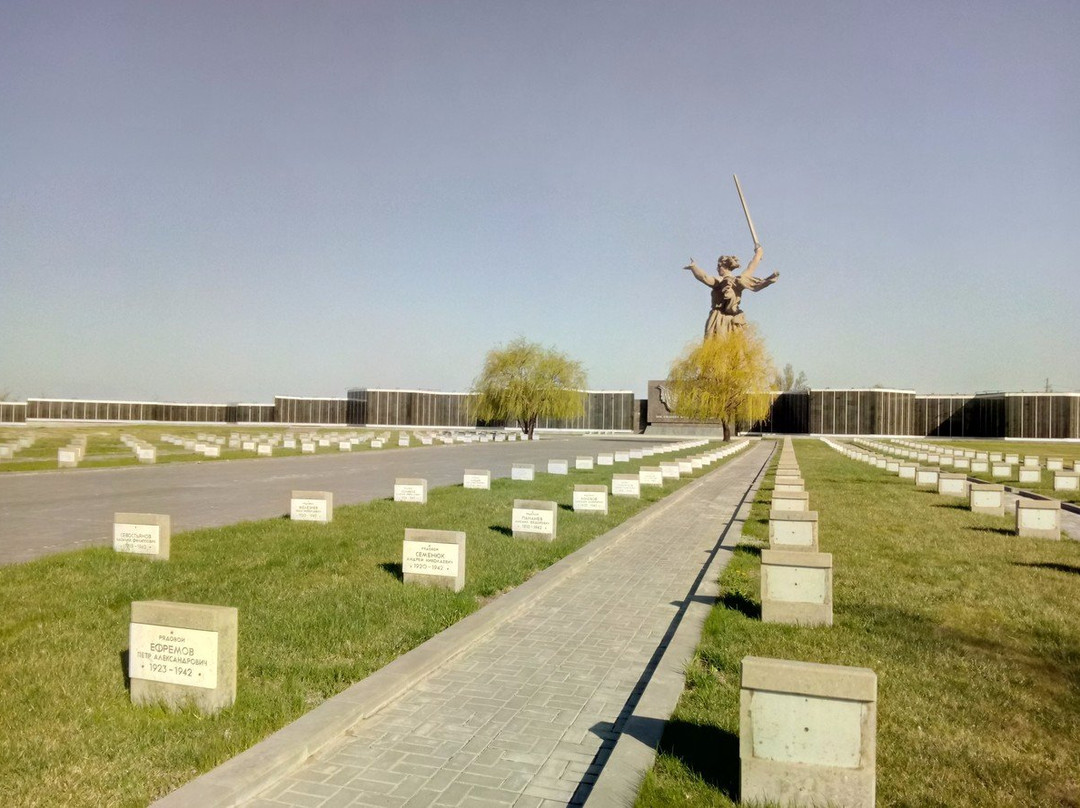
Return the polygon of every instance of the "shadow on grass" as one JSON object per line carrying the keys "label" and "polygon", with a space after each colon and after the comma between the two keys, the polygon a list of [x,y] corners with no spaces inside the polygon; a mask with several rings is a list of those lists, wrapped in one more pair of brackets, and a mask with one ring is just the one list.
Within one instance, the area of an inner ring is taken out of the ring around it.
{"label": "shadow on grass", "polygon": [[753,600],[738,592],[727,592],[721,597],[720,602],[726,609],[737,611],[751,619],[760,619],[761,615],[761,608],[760,604]]}
{"label": "shadow on grass", "polygon": [[574,510],[573,506],[568,504],[559,504],[559,509],[565,511],[573,512]]}
{"label": "shadow on grass", "polygon": [[496,532],[508,537],[513,537],[513,532],[511,528],[503,525],[492,525],[488,527],[490,531]]}
{"label": "shadow on grass", "polygon": [[989,527],[981,526],[979,527],[972,527],[968,529],[978,532],[982,532],[995,534],[1005,536],[1016,536],[1016,530],[1007,528]]}
{"label": "shadow on grass", "polygon": [[397,578],[399,581],[403,581],[403,568],[401,563],[390,562],[380,564],[380,567],[386,572]]}
{"label": "shadow on grass", "polygon": [[1049,562],[1038,562],[1034,563],[1014,562],[1014,566],[1045,569],[1052,570],[1069,574],[1080,575],[1080,567],[1057,563]]}
{"label": "shadow on grass", "polygon": [[733,801],[737,800],[740,775],[739,740],[737,735],[717,727],[700,725],[678,720],[672,720],[666,723],[658,751],[677,757],[694,773],[711,786],[719,790]]}
{"label": "shadow on grass", "polygon": [[965,511],[969,511],[969,507],[967,504],[958,502],[950,503],[937,503],[932,505],[932,507]]}
{"label": "shadow on grass", "polygon": [[742,554],[756,557],[760,557],[762,548],[761,546],[743,543],[745,544],[740,544],[735,547],[733,553],[738,554]]}
{"label": "shadow on grass", "polygon": [[131,687],[130,666],[130,653],[129,649],[124,651],[120,652],[119,656],[124,680],[124,688],[130,694]]}

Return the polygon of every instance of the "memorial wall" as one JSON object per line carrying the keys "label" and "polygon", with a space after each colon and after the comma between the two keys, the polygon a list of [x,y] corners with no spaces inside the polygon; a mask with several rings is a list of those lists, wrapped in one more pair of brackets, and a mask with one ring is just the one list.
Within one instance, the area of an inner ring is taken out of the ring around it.
{"label": "memorial wall", "polygon": [[[899,435],[952,438],[1080,439],[1080,393],[992,393],[973,395],[920,395],[911,390],[870,389],[820,390],[762,394],[772,399],[769,415],[749,431],[784,434]],[[25,402],[0,402],[0,424],[71,422],[336,425],[406,427],[469,428],[504,424],[479,424],[470,413],[470,394],[411,390],[354,388],[343,398],[276,396],[273,404],[223,404],[32,398]],[[538,429],[551,430],[639,432],[648,427],[674,428],[717,425],[695,424],[676,416],[663,381],[650,381],[647,400],[638,400],[628,391],[586,391],[585,413],[576,419],[541,419]]]}

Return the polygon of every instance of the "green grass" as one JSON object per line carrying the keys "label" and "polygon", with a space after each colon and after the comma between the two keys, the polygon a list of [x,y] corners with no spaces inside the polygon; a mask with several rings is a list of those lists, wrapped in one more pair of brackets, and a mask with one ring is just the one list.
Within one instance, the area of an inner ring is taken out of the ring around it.
{"label": "green grass", "polygon": [[[657,458],[562,476],[538,474],[535,483],[494,480],[490,491],[464,490],[461,485],[431,490],[427,506],[381,501],[336,509],[331,525],[273,519],[174,535],[169,562],[155,562],[100,547],[0,569],[0,679],[5,691],[0,713],[0,792],[3,805],[142,806],[245,749],[317,705],[687,482],[670,480],[662,490],[643,488],[641,500],[611,497],[608,516],[569,511],[575,483],[609,484],[611,471],[626,472],[657,462]],[[123,665],[132,600],[163,600],[235,606],[239,611],[239,672],[236,704],[215,717],[131,706]],[[403,584],[399,576],[405,527],[464,530],[467,535],[466,588],[460,593]],[[557,542],[516,541],[508,534],[514,498],[553,500],[560,503]]]}
{"label": "green grass", "polygon": [[[1012,519],[973,515],[962,505],[843,456],[819,442],[800,440],[794,443],[813,509],[819,513],[820,548],[834,558],[834,627],[810,629],[760,623],[759,552],[753,539],[738,549],[722,577],[722,601],[708,618],[700,647],[688,671],[686,689],[664,737],[661,755],[642,786],[638,806],[729,806],[738,804],[738,700],[740,659],[751,655],[866,667],[876,670],[879,679],[877,785],[879,806],[1080,806],[1080,601],[1080,542],[1021,539],[1012,534]],[[764,485],[745,532],[764,539],[770,485]]]}
{"label": "green grass", "polygon": [[[0,472],[57,470],[57,450],[79,437],[87,438],[86,455],[77,468],[60,469],[66,473],[74,473],[80,469],[140,465],[134,452],[121,442],[120,435],[131,435],[155,446],[157,450],[157,463],[194,462],[211,462],[234,459],[254,459],[258,457],[254,452],[228,448],[227,444],[221,447],[221,458],[210,458],[160,440],[165,435],[194,440],[200,434],[228,438],[232,434],[269,435],[312,433],[323,436],[333,433],[380,433],[388,430],[372,430],[355,427],[325,428],[286,428],[277,424],[247,425],[241,427],[173,426],[164,422],[156,425],[61,427],[0,427],[0,443],[9,442],[30,434],[37,439],[31,447],[17,451],[12,459],[0,459]],[[294,451],[276,446],[273,457],[288,457],[302,454],[299,446]],[[317,447],[317,454],[339,453],[336,444],[329,447]],[[390,430],[392,438],[384,448],[397,448],[397,434],[399,429]],[[362,443],[353,447],[352,452],[377,451]],[[415,439],[410,448],[417,448],[422,445]]]}

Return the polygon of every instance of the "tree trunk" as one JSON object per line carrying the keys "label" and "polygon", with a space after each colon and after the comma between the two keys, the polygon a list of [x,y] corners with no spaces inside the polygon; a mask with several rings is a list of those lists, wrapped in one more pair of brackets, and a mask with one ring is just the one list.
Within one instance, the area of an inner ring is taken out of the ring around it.
{"label": "tree trunk", "polygon": [[723,434],[723,438],[724,442],[731,442],[731,424],[727,421],[722,421]]}

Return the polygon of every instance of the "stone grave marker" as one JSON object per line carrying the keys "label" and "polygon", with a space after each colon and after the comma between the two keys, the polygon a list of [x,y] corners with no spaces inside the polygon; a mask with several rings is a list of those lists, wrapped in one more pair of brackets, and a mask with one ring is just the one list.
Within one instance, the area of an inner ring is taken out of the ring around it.
{"label": "stone grave marker", "polygon": [[430,586],[448,588],[456,592],[462,591],[465,581],[466,533],[457,531],[421,529],[406,529],[403,545],[402,567],[404,584],[415,583]]}
{"label": "stone grave marker", "polygon": [[312,441],[301,441],[301,453],[316,453],[316,443]]}
{"label": "stone grave marker", "polygon": [[333,497],[332,492],[324,491],[309,491],[295,490],[291,492],[290,511],[290,519],[294,521],[310,521],[324,523],[330,523],[333,518]]}
{"label": "stone grave marker", "polygon": [[968,498],[968,481],[966,475],[958,473],[943,473],[938,474],[938,492],[940,495],[964,498]]}
{"label": "stone grave marker", "polygon": [[596,466],[610,466],[614,465],[614,455],[611,453],[601,453],[597,455]]}
{"label": "stone grave marker", "polygon": [[550,501],[515,500],[512,512],[512,532],[514,538],[535,539],[546,541],[552,541],[556,538],[558,504]]}
{"label": "stone grave marker", "polygon": [[141,446],[136,449],[136,455],[138,462],[146,464],[152,464],[156,463],[156,448],[152,446]]}
{"label": "stone grave marker", "polygon": [[535,478],[535,467],[533,464],[519,463],[513,463],[511,470],[511,479],[519,481],[533,481]]}
{"label": "stone grave marker", "polygon": [[268,443],[258,444],[257,453],[260,456],[273,456],[273,446]]}
{"label": "stone grave marker", "polygon": [[640,498],[641,490],[641,483],[639,474],[614,474],[612,478],[611,492],[613,496],[621,496],[635,498]]}
{"label": "stone grave marker", "polygon": [[171,528],[170,515],[120,512],[114,514],[113,535],[113,550],[117,552],[141,555],[157,560],[168,560],[170,552]]}
{"label": "stone grave marker", "polygon": [[171,710],[192,707],[203,714],[214,714],[235,702],[237,673],[237,637],[238,611],[232,607],[157,601],[137,601],[132,603],[129,633],[128,669],[131,702],[139,706],[160,704]]}
{"label": "stone grave marker", "polygon": [[680,476],[684,475],[688,476],[693,474],[694,470],[693,464],[691,460],[687,458],[684,458],[677,461],[679,470]]}
{"label": "stone grave marker", "polygon": [[916,470],[915,481],[916,487],[922,489],[929,489],[936,490],[938,487],[938,479],[940,472],[938,468],[920,467]]}
{"label": "stone grave marker", "polygon": [[770,509],[768,530],[771,549],[818,552],[818,515],[816,511],[780,511]]}
{"label": "stone grave marker", "polygon": [[569,464],[567,460],[563,459],[549,459],[547,463],[547,473],[557,475],[567,475],[569,470]]}
{"label": "stone grave marker", "polygon": [[804,491],[805,487],[804,482],[801,477],[797,477],[788,475],[777,475],[774,480],[774,493],[791,493]]}
{"label": "stone grave marker", "polygon": [[1038,456],[1032,455],[1025,455],[1023,463],[1024,467],[1031,468],[1040,468],[1040,460]]}
{"label": "stone grave marker", "polygon": [[989,470],[989,461],[979,458],[971,459],[970,466],[971,473],[987,473]]}
{"label": "stone grave marker", "polygon": [[661,467],[657,466],[640,466],[638,476],[641,485],[646,486],[663,487],[665,476]]}
{"label": "stone grave marker", "polygon": [[1053,479],[1053,490],[1058,491],[1071,491],[1080,490],[1080,472],[1074,471],[1065,471],[1055,471]]}
{"label": "stone grave marker", "polygon": [[745,803],[768,802],[799,806],[836,805],[848,808],[873,808],[876,796],[876,727],[877,677],[870,669],[746,656],[742,662],[740,698],[740,720],[741,800]]}
{"label": "stone grave marker", "polygon": [[352,441],[344,440],[338,442],[338,448],[339,452],[351,452],[353,445],[351,442]]}
{"label": "stone grave marker", "polygon": [[809,511],[809,494],[804,491],[800,492],[794,492],[774,493],[772,497],[771,508],[778,511],[798,511],[802,512]]}
{"label": "stone grave marker", "polygon": [[57,453],[58,468],[73,468],[78,466],[79,459],[79,451],[74,447],[69,446],[60,448]]}
{"label": "stone grave marker", "polygon": [[662,461],[660,464],[663,479],[678,479],[681,475],[680,467],[678,462]]}
{"label": "stone grave marker", "polygon": [[1033,466],[1023,465],[1018,470],[1018,481],[1023,484],[1037,484],[1041,483],[1042,471],[1039,466]]}
{"label": "stone grave marker", "polygon": [[914,481],[918,467],[916,463],[901,463],[899,465],[898,472],[899,478]]}
{"label": "stone grave marker", "polygon": [[491,486],[491,474],[490,470],[485,470],[465,469],[463,476],[463,487],[467,489],[489,490]]}
{"label": "stone grave marker", "polygon": [[394,488],[394,501],[410,503],[423,504],[427,504],[427,480],[422,478],[396,478]]}
{"label": "stone grave marker", "polygon": [[1060,503],[1056,500],[1037,500],[1020,497],[1016,503],[1016,529],[1019,536],[1024,537],[1042,538],[1060,540],[1060,516],[1061,510]]}
{"label": "stone grave marker", "polygon": [[969,505],[971,512],[999,516],[1004,516],[1004,486],[1000,484],[989,484],[971,483],[969,487]]}
{"label": "stone grave marker", "polygon": [[619,450],[614,453],[614,462],[618,463],[622,463],[629,462],[631,459],[630,452],[627,450]]}
{"label": "stone grave marker", "polygon": [[608,514],[608,490],[606,485],[575,485],[573,493],[573,508],[575,512],[586,512]]}
{"label": "stone grave marker", "polygon": [[575,470],[592,470],[594,467],[594,461],[592,456],[578,456],[575,460]]}
{"label": "stone grave marker", "polygon": [[1013,470],[1010,464],[1003,462],[992,462],[991,469],[992,477],[996,479],[1007,479],[1013,477]]}
{"label": "stone grave marker", "polygon": [[831,626],[833,621],[832,606],[832,554],[813,552],[797,552],[763,549],[761,553],[761,618],[763,622],[780,623],[810,626]]}
{"label": "stone grave marker", "polygon": [[1018,453],[1006,453],[1004,456],[1004,461],[1009,464],[1014,465],[1018,464],[1020,461]]}

